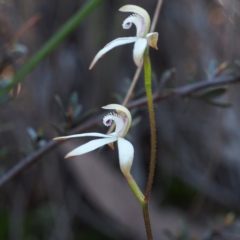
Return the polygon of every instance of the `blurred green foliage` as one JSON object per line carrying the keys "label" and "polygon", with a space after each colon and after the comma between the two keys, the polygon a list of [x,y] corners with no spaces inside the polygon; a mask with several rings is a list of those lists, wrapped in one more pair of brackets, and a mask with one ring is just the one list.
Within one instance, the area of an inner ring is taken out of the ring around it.
{"label": "blurred green foliage", "polygon": [[[54,209],[52,204],[44,203],[29,211],[28,212],[24,220],[24,227],[23,238],[20,237],[19,239],[30,240],[36,240],[49,239],[54,232],[55,228],[55,222],[60,219],[56,219],[56,215],[57,209]],[[105,235],[92,227],[85,224],[81,222],[80,227],[73,227],[71,237],[70,236],[66,239],[71,240],[87,240],[91,239],[98,240],[119,240],[116,238],[111,238]],[[11,219],[8,210],[2,206],[0,209],[0,239],[2,240],[9,239],[9,232],[14,230],[9,228]],[[77,223],[76,226],[80,226]]]}
{"label": "blurred green foliage", "polygon": [[5,209],[0,206],[0,239],[7,239],[8,237],[8,230],[9,216],[7,211],[5,210],[7,209]]}
{"label": "blurred green foliage", "polygon": [[166,205],[172,205],[176,206],[180,208],[188,209],[190,207],[189,206],[196,196],[196,195],[198,192],[197,190],[192,187],[181,180],[180,178],[176,177],[172,177],[172,178],[168,180],[166,194],[163,204]]}

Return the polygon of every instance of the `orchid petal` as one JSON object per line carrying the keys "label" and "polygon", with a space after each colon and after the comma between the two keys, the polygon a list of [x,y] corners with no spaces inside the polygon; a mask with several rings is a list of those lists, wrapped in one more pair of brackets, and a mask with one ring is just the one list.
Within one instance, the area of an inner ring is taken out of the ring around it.
{"label": "orchid petal", "polygon": [[90,141],[85,144],[78,147],[66,155],[65,158],[74,157],[74,156],[81,155],[94,150],[105,145],[115,141],[119,138],[115,137],[112,136],[108,138],[104,138]]}
{"label": "orchid petal", "polygon": [[99,51],[93,60],[89,68],[90,69],[92,69],[97,61],[98,61],[99,58],[103,57],[103,55],[112,49],[118,46],[131,43],[135,42],[137,39],[137,37],[126,37],[124,38],[118,38],[114,40],[107,44],[104,48]]}
{"label": "orchid petal", "polygon": [[133,56],[135,64],[139,67],[141,63],[143,56],[145,50],[147,46],[147,39],[145,38],[138,38],[134,45]]}
{"label": "orchid petal", "polygon": [[120,167],[123,173],[129,173],[132,165],[134,154],[134,149],[132,144],[128,141],[123,138],[120,138],[119,136],[118,141],[119,159]]}
{"label": "orchid petal", "polygon": [[158,33],[156,32],[152,33],[149,33],[146,35],[148,42],[149,45],[157,50],[158,50],[157,44],[158,38]]}
{"label": "orchid petal", "polygon": [[149,15],[146,10],[138,6],[134,5],[126,5],[122,7],[119,10],[119,11],[124,12],[131,12],[135,13],[139,15],[143,18],[145,26],[144,27],[145,31],[144,32],[143,37],[146,35],[149,30],[150,26],[150,19]]}
{"label": "orchid petal", "polygon": [[72,138],[84,137],[88,136],[93,137],[103,137],[107,138],[111,137],[111,136],[104,134],[98,133],[94,133],[95,132],[91,133],[87,133],[79,134],[72,135],[61,137],[57,137],[52,140],[61,141],[66,140]]}

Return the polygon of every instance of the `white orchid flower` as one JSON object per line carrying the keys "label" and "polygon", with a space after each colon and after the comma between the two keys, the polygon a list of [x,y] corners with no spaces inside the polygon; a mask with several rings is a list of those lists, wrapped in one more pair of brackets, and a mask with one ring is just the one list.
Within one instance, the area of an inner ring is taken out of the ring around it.
{"label": "white orchid flower", "polygon": [[124,138],[128,131],[131,124],[131,115],[128,109],[121,105],[117,104],[110,104],[101,108],[108,109],[114,109],[118,113],[109,113],[103,118],[103,122],[105,126],[110,126],[114,121],[116,126],[115,131],[111,134],[91,133],[86,133],[54,138],[54,140],[60,141],[62,140],[66,140],[71,138],[84,137],[88,136],[93,137],[102,137],[96,140],[92,140],[68,153],[65,158],[73,157],[87,153],[103,146],[107,144],[113,148],[113,142],[117,142],[118,146],[119,157],[120,167],[123,173],[129,173],[132,165],[134,153],[134,149],[132,145],[129,141],[125,140]]}
{"label": "white orchid flower", "polygon": [[97,61],[106,53],[110,50],[118,46],[135,42],[133,52],[133,58],[136,65],[140,66],[143,56],[145,50],[148,44],[149,45],[157,50],[158,32],[149,33],[150,23],[150,19],[149,15],[146,10],[140,7],[133,5],[125,5],[119,9],[119,11],[126,12],[133,12],[133,14],[128,17],[123,23],[122,25],[124,29],[129,29],[133,23],[136,27],[136,37],[130,37],[118,38],[114,40],[107,44],[104,48],[99,51],[93,60],[89,68],[92,69]]}

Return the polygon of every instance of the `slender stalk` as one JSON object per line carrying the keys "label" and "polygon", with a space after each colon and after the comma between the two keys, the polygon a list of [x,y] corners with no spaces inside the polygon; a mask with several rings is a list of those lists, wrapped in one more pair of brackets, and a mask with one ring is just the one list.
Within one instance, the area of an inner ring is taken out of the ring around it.
{"label": "slender stalk", "polygon": [[148,207],[149,199],[153,182],[155,168],[156,148],[156,126],[155,119],[154,108],[151,84],[151,65],[150,60],[148,54],[148,48],[145,53],[144,60],[144,68],[145,82],[145,86],[147,98],[149,113],[150,122],[151,138],[151,149],[150,164],[149,175],[148,179],[146,192],[145,194],[144,201],[141,202],[145,226],[147,237],[148,240],[152,240],[153,239],[150,220]]}
{"label": "slender stalk", "polygon": [[153,240],[153,236],[152,233],[150,220],[148,206],[148,202],[144,201],[142,204],[142,208],[144,221],[146,229],[147,239],[149,240]]}
{"label": "slender stalk", "polygon": [[155,11],[152,22],[150,30],[150,32],[153,32],[155,29],[157,23],[161,8],[162,8],[163,0],[158,0],[158,1]]}
{"label": "slender stalk", "polygon": [[134,77],[131,84],[125,97],[122,103],[123,106],[127,106],[126,105],[130,99],[132,95],[134,89],[139,78],[142,68],[142,64],[140,64],[140,65],[137,69],[135,73]]}
{"label": "slender stalk", "polygon": [[130,173],[131,172],[124,172],[123,170],[123,173],[125,176],[128,182],[128,183],[134,194],[139,201],[142,207],[142,209],[144,221],[147,237],[148,240],[153,240],[151,226],[148,207],[148,202],[145,198],[145,197],[139,188],[137,184],[134,179]]}
{"label": "slender stalk", "polygon": [[134,179],[130,173],[131,172],[125,173],[123,172],[127,180],[129,185],[133,192],[136,197],[143,206],[144,203],[144,196],[137,184]]}
{"label": "slender stalk", "polygon": [[21,81],[28,74],[46,57],[51,53],[52,53],[57,46],[74,30],[75,30],[81,21],[85,19],[100,3],[104,0],[90,0],[92,1],[87,1],[87,3],[70,18],[62,27],[58,32],[53,35],[53,36],[34,56],[30,58],[26,64],[19,70],[8,85],[0,90],[0,96],[6,94]]}
{"label": "slender stalk", "polygon": [[149,174],[146,192],[145,195],[145,199],[148,203],[153,182],[154,175],[155,169],[156,149],[156,126],[154,108],[154,107],[151,84],[151,63],[148,54],[147,52],[144,61],[145,85],[148,104],[150,122],[151,140],[151,148],[150,165]]}

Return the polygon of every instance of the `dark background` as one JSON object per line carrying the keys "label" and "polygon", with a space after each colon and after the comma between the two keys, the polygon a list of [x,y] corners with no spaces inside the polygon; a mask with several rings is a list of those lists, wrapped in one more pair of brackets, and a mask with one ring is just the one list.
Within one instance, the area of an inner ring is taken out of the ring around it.
{"label": "dark background", "polygon": [[[185,234],[200,239],[240,239],[237,217],[240,209],[240,129],[239,84],[227,86],[227,92],[221,97],[221,101],[232,103],[232,108],[222,108],[210,105],[198,99],[186,99],[178,97],[155,103],[158,139],[156,176],[150,201],[150,212],[155,239],[168,239],[164,233],[166,229],[173,235],[172,239],[192,239]],[[113,151],[109,147],[73,159],[65,160],[64,156],[78,145],[84,143],[89,139],[79,139],[70,141],[44,156],[39,161],[3,187],[0,193],[0,239],[26,239],[30,240],[47,239],[100,239],[146,239],[140,207],[133,195],[120,171],[118,164],[117,150]],[[157,2],[144,0],[136,1],[105,0],[95,11],[91,13],[65,41],[33,71],[23,81],[19,92],[14,88],[11,101],[2,102],[0,118],[0,172],[1,176],[26,156],[58,135],[52,125],[63,126],[64,118],[56,99],[56,94],[60,98],[65,110],[69,110],[69,98],[75,92],[83,113],[93,109],[97,111],[93,117],[103,113],[102,106],[123,99],[136,69],[132,57],[132,44],[118,47],[104,56],[90,72],[88,68],[96,53],[106,44],[115,38],[135,35],[135,27],[127,31],[122,29],[121,24],[128,15],[117,10],[122,6],[129,3],[138,5],[146,9],[152,18]],[[153,88],[155,91],[164,71],[175,68],[174,74],[165,86],[174,88],[196,81],[211,80],[209,71],[215,66],[227,61],[230,68],[236,68],[235,63],[240,53],[240,2],[236,0],[201,0],[165,0],[155,29],[159,33],[158,50],[150,49],[153,74]],[[26,21],[37,14],[41,14],[41,20],[23,34],[17,41],[28,48],[28,53],[22,57],[12,59],[10,70],[10,75],[21,67],[86,1],[78,0],[23,0],[6,0],[0,2],[0,31],[1,57],[5,55],[5,49],[11,38]],[[135,154],[132,172],[140,187],[144,190],[146,186],[150,148],[150,138],[147,106],[133,109],[133,118],[140,121],[129,132],[128,139],[134,144]],[[216,225],[221,233],[222,238],[211,237],[204,238]],[[144,96],[143,76],[141,75],[135,91]],[[106,133],[106,129],[100,124],[89,131]],[[8,71],[1,69],[1,81],[8,76]],[[35,139],[33,135],[39,132],[40,139]],[[232,218],[235,213],[237,219],[232,222]]]}

